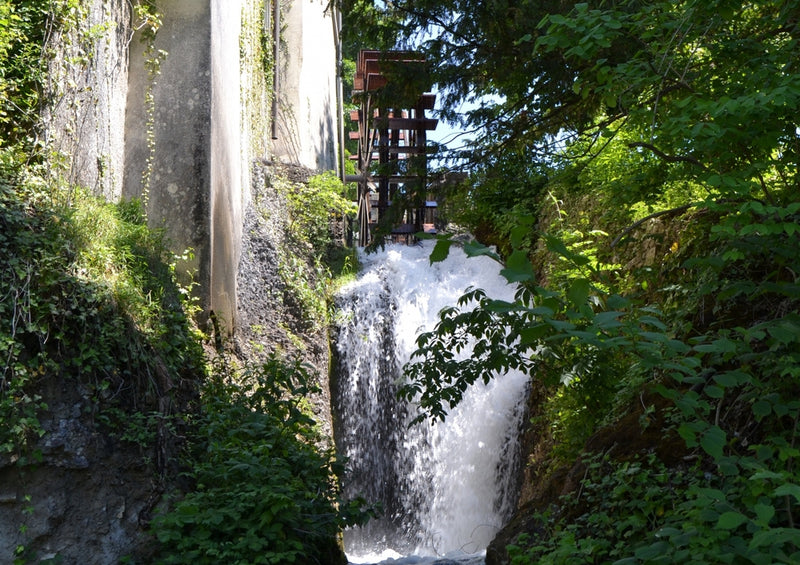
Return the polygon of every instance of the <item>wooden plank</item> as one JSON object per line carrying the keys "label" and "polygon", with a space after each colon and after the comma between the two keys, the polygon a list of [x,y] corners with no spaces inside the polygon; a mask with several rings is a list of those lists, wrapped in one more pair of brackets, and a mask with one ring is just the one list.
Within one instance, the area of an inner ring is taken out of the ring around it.
{"label": "wooden plank", "polygon": [[435,130],[438,123],[438,119],[426,118],[389,118],[385,120],[389,129],[398,130],[418,130],[422,129],[427,130]]}
{"label": "wooden plank", "polygon": [[394,235],[409,235],[417,232],[417,230],[413,224],[401,224],[394,227],[391,232]]}
{"label": "wooden plank", "polygon": [[360,110],[351,110],[349,113],[350,120],[353,121],[359,121],[360,119]]}
{"label": "wooden plank", "polygon": [[426,93],[421,95],[418,102],[418,107],[425,110],[433,110],[435,106],[436,95],[431,93]]}
{"label": "wooden plank", "polygon": [[349,139],[354,140],[360,139],[360,132],[356,131],[349,131],[348,134]]}
{"label": "wooden plank", "polygon": [[408,154],[413,154],[417,155],[427,153],[428,149],[427,147],[407,146],[391,146],[388,148],[390,154],[395,154],[399,155]]}
{"label": "wooden plank", "polygon": [[419,176],[405,175],[388,175],[384,176],[378,175],[370,175],[368,180],[386,180],[391,183],[403,184],[412,182],[422,180],[423,177]]}
{"label": "wooden plank", "polygon": [[[377,162],[379,159],[379,155],[377,152],[373,152],[372,157],[371,155],[372,160]],[[396,157],[398,161],[399,160],[403,160],[407,159],[407,155],[400,154]],[[349,158],[351,160],[357,161],[359,156],[355,155],[350,155]],[[390,155],[391,154],[396,152],[389,151]]]}
{"label": "wooden plank", "polygon": [[366,77],[365,86],[364,90],[369,91],[373,91],[386,85],[388,81],[385,76],[378,74],[368,74]]}
{"label": "wooden plank", "polygon": [[362,72],[365,70],[368,59],[369,60],[377,59],[380,55],[380,51],[374,50],[360,50],[357,59],[357,71]]}

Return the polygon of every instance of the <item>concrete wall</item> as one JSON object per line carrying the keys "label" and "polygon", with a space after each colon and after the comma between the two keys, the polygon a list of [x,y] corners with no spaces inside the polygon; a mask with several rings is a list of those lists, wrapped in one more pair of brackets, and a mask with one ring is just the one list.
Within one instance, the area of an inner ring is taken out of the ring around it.
{"label": "concrete wall", "polygon": [[110,200],[119,199],[122,189],[125,127],[129,57],[128,46],[133,34],[131,27],[131,9],[129,0],[85,0],[82,4],[86,20],[82,26],[74,27],[64,37],[56,32],[50,39],[50,48],[56,54],[50,64],[47,99],[52,102],[44,109],[44,122],[43,139],[50,154],[61,156],[50,159],[54,176],[64,177],[72,184],[86,187]]}
{"label": "concrete wall", "polygon": [[333,16],[326,8],[328,0],[292,0],[282,3],[283,30],[279,66],[279,81],[277,126],[278,137],[275,141],[273,151],[276,157],[283,162],[302,165],[316,170],[337,170],[336,150],[337,126],[336,94],[337,82]]}
{"label": "concrete wall", "polygon": [[221,315],[232,330],[234,326],[237,306],[236,293],[236,278],[241,252],[243,212],[249,199],[249,159],[241,160],[247,146],[247,136],[243,135],[241,124],[240,45],[242,0],[211,0],[211,180],[210,191],[211,205],[210,308]]}
{"label": "concrete wall", "polygon": [[[131,64],[128,98],[124,196],[144,198],[151,224],[164,227],[175,251],[193,249],[194,257],[183,262],[180,269],[193,272],[200,285],[201,303],[206,311],[214,311],[228,332],[235,327],[236,295],[235,275],[239,260],[243,208],[249,192],[242,189],[249,159],[243,159],[240,96],[239,40],[241,25],[242,0],[160,0],[158,7],[163,16],[163,24],[156,37],[155,48],[166,53],[157,76],[151,76],[145,66],[145,44],[131,44]],[[150,87],[155,107],[150,109],[145,102]]]}
{"label": "concrete wall", "polygon": [[[125,125],[126,136],[123,197],[143,199],[151,226],[164,226],[173,249],[178,252],[188,249],[194,250],[194,259],[186,261],[179,268],[195,272],[200,286],[203,306],[207,309],[212,307],[209,295],[211,287],[211,247],[209,242],[211,230],[211,127],[212,105],[211,70],[211,8],[209,0],[161,0],[157,7],[164,21],[155,38],[154,48],[167,53],[160,64],[160,74],[152,75],[146,65],[146,44],[140,41],[131,41],[128,98]],[[153,103],[149,108],[146,101],[151,88]]]}
{"label": "concrete wall", "polygon": [[[272,0],[158,0],[157,7],[163,21],[152,46],[161,53],[159,73],[153,74],[148,63],[148,54],[130,0],[85,0],[86,25],[60,40],[61,56],[52,64],[54,101],[45,135],[50,148],[63,154],[64,171],[72,183],[84,185],[109,199],[142,198],[152,226],[164,228],[175,253],[191,249],[195,255],[179,264],[179,271],[194,273],[204,311],[214,311],[230,332],[236,325],[236,275],[241,249],[243,211],[248,204],[252,162],[274,157],[283,162],[319,170],[337,169],[336,71],[333,18],[326,10],[327,0],[279,0],[282,17],[277,124],[277,139],[271,139],[269,92],[273,81],[264,57],[262,35],[271,36],[271,25],[264,17],[272,12]],[[88,54],[85,66],[68,62],[82,53]]]}

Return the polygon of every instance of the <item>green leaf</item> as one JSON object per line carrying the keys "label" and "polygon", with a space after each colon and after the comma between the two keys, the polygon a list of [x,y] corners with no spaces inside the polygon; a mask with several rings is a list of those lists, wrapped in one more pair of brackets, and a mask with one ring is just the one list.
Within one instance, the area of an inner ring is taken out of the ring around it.
{"label": "green leaf", "polygon": [[487,256],[499,262],[502,260],[493,248],[484,245],[476,241],[468,241],[463,246],[463,250],[468,257]]}
{"label": "green leaf", "polygon": [[800,503],[800,486],[790,483],[786,483],[776,488],[774,492],[775,496],[793,496]]}
{"label": "green leaf", "polygon": [[580,278],[572,281],[567,292],[567,298],[577,307],[582,306],[586,301],[591,291],[591,285],[589,280],[584,278]]}
{"label": "green leaf", "polygon": [[715,339],[711,344],[700,344],[694,347],[695,350],[702,353],[735,353],[737,350],[737,346],[736,342],[726,338]]}
{"label": "green leaf", "polygon": [[506,301],[500,300],[490,300],[485,304],[484,309],[489,312],[504,313],[519,311],[522,307],[517,303],[511,303]]}
{"label": "green leaf", "polygon": [[501,275],[510,282],[522,282],[535,280],[535,275],[530,261],[526,253],[520,250],[515,250],[508,258],[506,262],[506,268],[501,270]]}
{"label": "green leaf", "polygon": [[731,530],[735,529],[744,523],[748,521],[748,517],[736,511],[730,511],[724,513],[720,516],[716,526],[718,529]]}
{"label": "green leaf", "polygon": [[597,313],[594,318],[594,322],[600,329],[612,329],[624,325],[617,319],[625,313],[618,311],[606,311]]}
{"label": "green leaf", "polygon": [[689,448],[693,447],[697,445],[697,436],[696,431],[689,426],[685,424],[678,427],[678,433],[684,440],[686,444]]}
{"label": "green leaf", "polygon": [[454,242],[448,239],[438,239],[433,249],[429,258],[430,265],[431,264],[444,261],[448,257],[450,248]]}
{"label": "green leaf", "polygon": [[757,517],[755,521],[758,525],[765,528],[768,527],[769,523],[775,515],[775,508],[771,505],[763,504],[755,504],[754,509],[756,513]]}
{"label": "green leaf", "polygon": [[749,375],[741,371],[733,370],[717,374],[713,376],[714,381],[721,386],[727,388],[733,387],[748,383],[752,380]]}
{"label": "green leaf", "polygon": [[720,490],[711,488],[702,487],[695,490],[701,496],[717,501],[724,501],[726,498],[724,493]]}
{"label": "green leaf", "polygon": [[770,335],[773,338],[781,344],[790,344],[798,341],[800,332],[795,324],[788,321],[782,321],[782,322],[773,326],[767,327],[767,331]]}
{"label": "green leaf", "polygon": [[535,343],[548,334],[551,333],[552,329],[550,325],[543,323],[527,327],[520,331],[520,344],[525,345]]}
{"label": "green leaf", "polygon": [[631,303],[630,299],[621,296],[619,295],[613,294],[607,297],[606,303],[607,307],[612,310],[620,310],[628,307]]}
{"label": "green leaf", "polygon": [[645,561],[656,558],[666,553],[669,549],[669,544],[663,541],[659,541],[651,545],[640,548],[635,551],[635,555],[637,558]]}
{"label": "green leaf", "polygon": [[511,230],[509,237],[510,242],[513,248],[518,249],[523,245],[525,239],[529,237],[531,233],[531,229],[535,222],[535,217],[528,215],[524,215],[516,218],[516,225]]}
{"label": "green leaf", "polygon": [[752,405],[752,410],[758,421],[771,414],[772,410],[772,404],[768,401],[763,399],[759,399]]}
{"label": "green leaf", "polygon": [[784,544],[788,542],[796,545],[800,545],[800,530],[793,528],[772,528],[770,529],[762,530],[755,533],[749,545],[751,549],[768,546],[772,546]]}
{"label": "green leaf", "polygon": [[667,329],[667,327],[662,321],[655,317],[647,315],[648,316],[642,316],[639,320],[640,323],[652,326],[658,329],[663,331]]}
{"label": "green leaf", "polygon": [[717,459],[722,457],[724,448],[726,444],[727,438],[726,434],[720,427],[715,425],[710,427],[703,435],[700,439],[700,445],[704,451],[714,458]]}

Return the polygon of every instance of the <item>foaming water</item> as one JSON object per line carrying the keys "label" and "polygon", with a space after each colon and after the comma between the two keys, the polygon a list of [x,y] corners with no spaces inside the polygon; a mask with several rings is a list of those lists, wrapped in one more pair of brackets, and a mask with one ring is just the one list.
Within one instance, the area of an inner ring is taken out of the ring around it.
{"label": "foaming water", "polygon": [[516,496],[519,430],[523,417],[528,377],[515,372],[497,376],[486,385],[476,382],[443,423],[408,426],[417,413],[416,407],[396,398],[398,383],[420,332],[432,330],[442,308],[453,305],[469,286],[482,288],[492,297],[511,301],[515,290],[499,274],[500,266],[487,257],[467,258],[460,249],[453,248],[447,261],[429,265],[430,244],[415,246],[393,246],[380,253],[362,257],[364,273],[340,292],[337,346],[339,361],[334,396],[337,415],[337,445],[350,461],[345,495],[361,495],[371,502],[379,501],[384,515],[363,527],[346,530],[344,537],[346,552],[353,563],[433,563],[445,556],[452,562],[482,563],[481,554],[511,513]]}

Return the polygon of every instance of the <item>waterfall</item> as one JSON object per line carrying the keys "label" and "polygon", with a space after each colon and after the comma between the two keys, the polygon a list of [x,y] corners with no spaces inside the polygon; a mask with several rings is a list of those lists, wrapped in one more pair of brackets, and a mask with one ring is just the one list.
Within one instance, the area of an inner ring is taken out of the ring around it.
{"label": "waterfall", "polygon": [[349,459],[344,487],[346,496],[362,495],[370,502],[381,502],[383,514],[363,527],[344,531],[345,549],[351,561],[365,563],[406,555],[454,557],[482,552],[513,510],[518,484],[518,437],[523,418],[528,379],[518,372],[497,376],[487,385],[476,383],[465,395],[461,404],[449,413],[444,423],[408,425],[417,414],[415,407],[395,396],[403,366],[415,348],[416,336],[435,327],[439,310],[454,304],[468,286],[483,288],[491,297],[512,300],[514,289],[499,274],[500,266],[487,257],[467,258],[460,249],[453,248],[447,261],[429,265],[430,243],[416,246],[392,246],[379,253],[361,257],[365,268],[358,279],[340,291],[336,346],[339,358],[334,391],[337,448]]}

